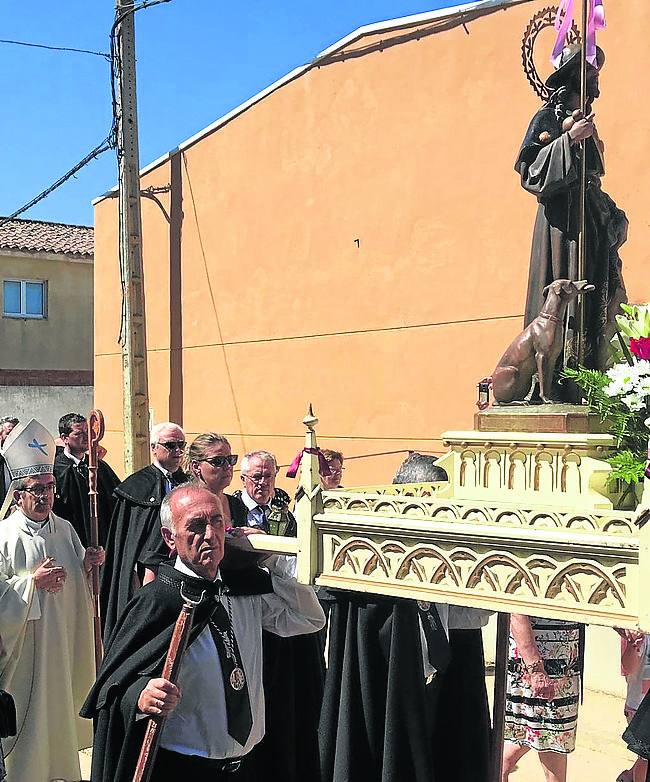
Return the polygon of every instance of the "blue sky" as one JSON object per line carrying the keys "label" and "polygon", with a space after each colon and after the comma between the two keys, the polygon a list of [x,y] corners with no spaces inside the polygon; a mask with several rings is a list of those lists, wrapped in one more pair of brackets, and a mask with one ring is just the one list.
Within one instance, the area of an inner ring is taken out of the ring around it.
{"label": "blue sky", "polygon": [[[141,165],[146,165],[294,68],[309,61],[322,50],[361,25],[460,4],[460,0],[250,0],[234,3],[217,0],[175,0],[139,12],[136,17]],[[0,136],[2,175],[0,179],[0,216],[12,213],[63,174],[107,135],[111,120],[108,62],[98,57],[0,44],[0,76],[4,105]],[[24,3],[3,3],[0,12],[0,38],[107,52],[114,9],[112,0],[67,0],[61,4],[45,0]],[[92,224],[91,200],[116,184],[115,152],[109,151],[23,216],[37,219]]]}

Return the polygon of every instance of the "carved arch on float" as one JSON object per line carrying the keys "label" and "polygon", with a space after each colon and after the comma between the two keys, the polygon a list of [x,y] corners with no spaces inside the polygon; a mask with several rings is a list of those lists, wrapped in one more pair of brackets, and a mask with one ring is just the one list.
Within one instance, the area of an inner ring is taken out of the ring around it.
{"label": "carved arch on float", "polygon": [[[622,609],[625,607],[625,598],[622,585],[613,580],[605,571],[591,563],[581,561],[568,564],[555,575],[547,587],[544,597],[551,600],[556,598],[564,586],[577,603],[581,602],[581,596],[578,592],[576,586],[569,578],[574,575],[587,574],[595,576],[600,580],[588,595],[587,605],[597,605],[603,600],[605,595],[610,591]],[[615,572],[623,574],[625,569],[618,568]],[[595,598],[599,599],[592,603]]]}

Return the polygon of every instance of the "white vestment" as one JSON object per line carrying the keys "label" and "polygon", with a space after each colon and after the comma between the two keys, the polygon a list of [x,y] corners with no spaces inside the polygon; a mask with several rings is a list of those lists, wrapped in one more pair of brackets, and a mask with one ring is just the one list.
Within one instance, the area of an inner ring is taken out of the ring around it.
{"label": "white vestment", "polygon": [[[52,514],[44,525],[27,519],[21,511],[17,511],[0,524],[0,687],[11,693],[16,701],[18,735],[3,741],[8,779],[12,782],[49,782],[53,780],[77,781],[81,779],[78,751],[92,744],[92,724],[77,715],[94,680],[92,605],[88,583],[83,566],[84,549],[70,523]],[[67,577],[62,591],[55,594],[35,588],[33,572],[48,557],[55,557],[54,565],[66,567]]]}

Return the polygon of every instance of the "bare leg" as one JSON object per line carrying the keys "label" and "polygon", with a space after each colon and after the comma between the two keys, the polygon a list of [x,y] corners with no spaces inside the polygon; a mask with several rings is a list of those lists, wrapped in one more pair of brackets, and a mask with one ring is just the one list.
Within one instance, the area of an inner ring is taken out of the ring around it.
{"label": "bare leg", "polygon": [[567,770],[567,755],[555,752],[540,752],[539,755],[540,762],[543,768],[546,782],[566,782]]}
{"label": "bare leg", "polygon": [[529,747],[511,743],[505,741],[504,746],[501,782],[508,782],[509,775],[514,771],[519,760],[529,751]]}

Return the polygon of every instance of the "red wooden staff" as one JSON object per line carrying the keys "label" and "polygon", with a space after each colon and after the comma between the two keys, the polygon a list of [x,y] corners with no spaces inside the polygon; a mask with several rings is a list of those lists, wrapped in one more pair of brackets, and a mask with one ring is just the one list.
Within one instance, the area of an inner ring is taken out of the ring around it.
{"label": "red wooden staff", "polygon": [[[187,647],[192,626],[195,608],[202,602],[205,592],[197,601],[185,596],[182,585],[180,593],[184,603],[174,628],[171,641],[162,672],[162,677],[176,684],[183,656]],[[166,721],[165,717],[149,717],[143,742],[133,778],[133,782],[149,782],[153,768],[163,727]]]}
{"label": "red wooden staff", "polygon": [[[90,515],[90,545],[97,548],[99,544],[99,535],[97,497],[97,475],[99,459],[98,453],[100,441],[104,434],[104,419],[101,410],[93,410],[90,414],[88,424],[89,432],[88,473]],[[96,671],[98,671],[103,657],[103,650],[101,630],[99,595],[99,566],[93,566],[92,571],[92,577],[91,581],[94,615],[94,638]]]}

